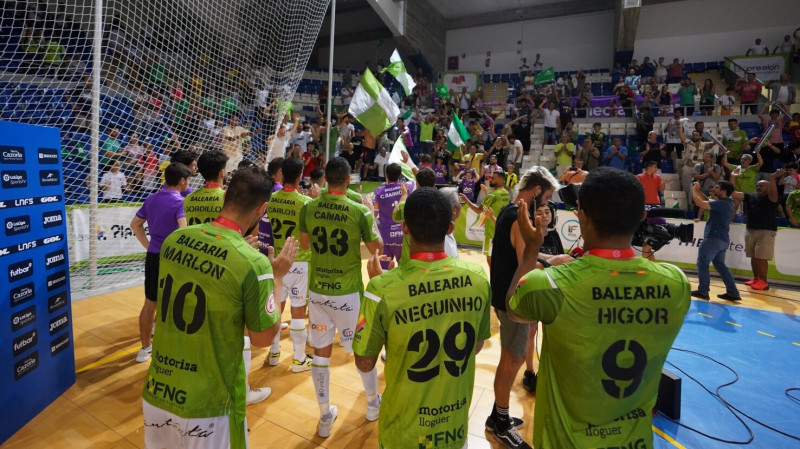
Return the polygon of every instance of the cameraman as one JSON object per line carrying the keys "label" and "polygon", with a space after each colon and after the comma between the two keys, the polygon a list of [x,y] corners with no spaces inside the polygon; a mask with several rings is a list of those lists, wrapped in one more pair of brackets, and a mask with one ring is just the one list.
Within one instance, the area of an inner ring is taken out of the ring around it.
{"label": "cameraman", "polygon": [[710,212],[708,221],[705,227],[704,237],[698,249],[697,266],[699,282],[697,290],[691,292],[692,296],[707,300],[709,299],[709,288],[710,276],[708,268],[709,263],[713,263],[716,270],[720,275],[726,287],[726,293],[717,295],[719,298],[732,301],[737,301],[741,299],[733,276],[725,263],[725,258],[730,242],[729,232],[730,224],[730,218],[734,212],[734,203],[731,197],[734,191],[734,187],[730,182],[722,180],[711,188],[711,193],[718,199],[710,201],[701,190],[701,184],[697,182],[693,184],[692,192],[695,205]]}
{"label": "cameraman", "polygon": [[574,166],[570,167],[559,176],[558,180],[564,185],[566,185],[582,183],[585,179],[589,172],[583,169],[584,163],[582,159],[578,159],[576,158],[574,162]]}
{"label": "cameraman", "polygon": [[536,228],[531,223],[525,202],[519,205],[518,222],[525,249],[506,297],[508,317],[523,324],[541,320],[545,324],[534,420],[534,448],[653,447],[652,411],[655,407],[662,367],[690,304],[690,285],[684,274],[673,265],[656,263],[636,255],[631,245],[632,238],[645,216],[644,192],[640,182],[629,172],[601,167],[589,173],[578,193],[578,217],[586,251],[582,257],[564,265],[535,269],[544,231],[538,218]]}

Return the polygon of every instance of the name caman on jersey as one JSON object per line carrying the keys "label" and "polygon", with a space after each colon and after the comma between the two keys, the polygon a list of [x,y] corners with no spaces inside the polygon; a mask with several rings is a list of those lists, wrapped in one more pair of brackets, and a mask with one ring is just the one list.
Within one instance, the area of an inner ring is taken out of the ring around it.
{"label": "name caman on jersey", "polygon": [[353,201],[343,194],[327,193],[303,205],[300,215],[300,231],[309,235],[311,254],[309,276],[309,290],[316,293],[336,296],[363,291],[360,245],[361,241],[370,242],[378,238],[373,229],[373,216],[369,209],[362,204]]}

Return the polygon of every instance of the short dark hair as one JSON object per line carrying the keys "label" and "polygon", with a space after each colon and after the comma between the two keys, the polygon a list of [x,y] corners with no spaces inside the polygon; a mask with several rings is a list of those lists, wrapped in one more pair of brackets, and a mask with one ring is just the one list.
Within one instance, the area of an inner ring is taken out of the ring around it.
{"label": "short dark hair", "polygon": [[592,222],[599,235],[604,236],[632,236],[641,223],[645,206],[645,198],[643,186],[636,176],[629,172],[609,167],[599,167],[590,172],[582,184],[578,192],[578,199],[580,207]]}
{"label": "short dark hair", "polygon": [[346,182],[348,177],[351,172],[351,168],[347,160],[341,157],[334,157],[326,164],[325,171],[325,176],[329,186],[340,186]]}
{"label": "short dark hair", "polygon": [[323,169],[319,167],[312,169],[310,173],[311,183],[315,183],[322,179],[325,173]]}
{"label": "short dark hair", "polygon": [[734,186],[731,182],[723,180],[719,180],[721,181],[718,181],[717,186],[726,192],[726,197],[730,197],[734,191],[735,190]]}
{"label": "short dark hair", "polygon": [[436,176],[435,172],[431,169],[426,167],[419,170],[416,175],[416,180],[419,187],[434,187],[436,183]]}
{"label": "short dark hair", "polygon": [[284,157],[278,157],[269,162],[267,168],[267,172],[270,178],[274,178],[277,174],[280,169],[281,171],[284,160]]}
{"label": "short dark hair", "polygon": [[731,118],[727,120],[729,124],[730,123],[738,123],[738,120],[735,118]]}
{"label": "short dark hair", "polygon": [[783,168],[787,170],[789,169],[793,169],[797,170],[798,168],[798,163],[793,161],[785,164]]}
{"label": "short dark hair", "polygon": [[652,160],[648,160],[644,165],[645,168],[648,168],[652,166],[657,166],[658,164],[658,162]]}
{"label": "short dark hair", "polygon": [[238,170],[229,183],[224,200],[223,209],[231,209],[237,212],[247,212],[251,211],[256,207],[269,200],[272,190],[273,184],[270,177],[264,168],[256,165],[256,166]]}
{"label": "short dark hair", "polygon": [[288,183],[295,184],[299,181],[303,173],[304,165],[302,160],[297,158],[287,158],[283,160],[282,167],[282,171],[284,182]]}
{"label": "short dark hair", "polygon": [[228,160],[229,159],[227,155],[221,151],[217,150],[203,152],[197,160],[198,170],[202,177],[207,181],[216,179],[220,171],[225,168]]}
{"label": "short dark hair", "polygon": [[194,152],[186,150],[179,150],[172,153],[170,158],[170,162],[177,162],[188,166],[197,159],[198,155]]}
{"label": "short dark hair", "polygon": [[385,168],[385,173],[387,181],[391,182],[395,182],[399,180],[399,178],[402,173],[402,167],[397,163],[389,163]]}
{"label": "short dark hair", "polygon": [[178,162],[172,162],[165,168],[164,176],[167,186],[174,187],[178,185],[182,179],[188,179],[191,175],[191,171],[185,164]]}
{"label": "short dark hair", "polygon": [[237,165],[237,170],[241,170],[251,168],[256,166],[257,164],[253,161],[245,159],[242,159]]}
{"label": "short dark hair", "polygon": [[452,206],[446,197],[436,189],[431,187],[423,187],[415,190],[409,195],[406,201],[404,211],[404,220],[414,241],[428,245],[443,243],[452,219]]}

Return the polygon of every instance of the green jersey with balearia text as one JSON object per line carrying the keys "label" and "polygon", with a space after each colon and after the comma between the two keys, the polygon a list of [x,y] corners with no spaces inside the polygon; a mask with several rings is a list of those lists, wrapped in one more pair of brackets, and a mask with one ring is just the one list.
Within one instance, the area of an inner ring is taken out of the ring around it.
{"label": "green jersey with balearia text", "polygon": [[235,230],[218,228],[209,222],[176,230],[167,237],[161,249],[158,288],[157,324],[152,349],[152,358],[143,390],[143,398],[151,405],[184,418],[197,418],[231,416],[231,429],[244,428],[246,396],[246,376],[242,354],[244,330],[262,331],[274,325],[281,318],[273,297],[273,274],[269,260],[255,249]]}
{"label": "green jersey with balearia text", "polygon": [[[293,189],[287,189],[285,188],[272,194],[267,207],[267,214],[269,218],[273,237],[275,254],[279,254],[283,247],[287,238],[292,236],[299,240],[300,230],[298,227],[301,209],[311,198],[300,193]],[[295,261],[309,261],[311,256],[310,251],[299,248]]]}
{"label": "green jersey with balearia text", "polygon": [[225,192],[220,186],[206,184],[203,188],[197,190],[186,196],[184,200],[183,206],[188,225],[192,225],[210,222],[217,218],[222,209]]}
{"label": "green jersey with balearia text", "polygon": [[379,237],[374,231],[372,212],[364,205],[351,200],[344,194],[326,193],[304,205],[300,214],[300,232],[309,234],[311,254],[309,276],[309,290],[316,293],[336,296],[363,291],[360,245],[361,241],[368,242],[375,241]]}
{"label": "green jersey with balearia text", "polygon": [[682,324],[690,303],[690,285],[682,271],[673,265],[652,262],[642,257],[614,259],[588,255],[566,264],[530,272],[521,279],[509,304],[513,313],[530,320],[540,320],[544,325],[543,347],[540,360],[533,434],[533,447],[560,448],[653,447],[652,419],[663,365]]}
{"label": "green jersey with balearia text", "polygon": [[410,259],[391,270],[371,279],[361,299],[361,307],[354,337],[353,352],[363,356],[377,356],[385,344],[387,354],[385,366],[386,388],[383,394],[379,423],[379,441],[382,448],[416,448],[461,449],[466,442],[469,410],[474,386],[476,342],[490,338],[490,317],[491,291],[487,276],[480,266],[451,257],[433,261]]}

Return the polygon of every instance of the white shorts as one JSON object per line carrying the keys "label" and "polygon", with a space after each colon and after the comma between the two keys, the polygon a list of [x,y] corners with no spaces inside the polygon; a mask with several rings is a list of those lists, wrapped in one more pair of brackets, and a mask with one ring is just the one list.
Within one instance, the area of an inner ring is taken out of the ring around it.
{"label": "white shorts", "polygon": [[323,348],[333,344],[335,332],[339,331],[340,339],[347,353],[352,353],[352,343],[354,331],[357,323],[360,306],[360,294],[356,292],[351,294],[336,296],[323,295],[315,292],[309,292],[309,318],[311,325],[312,338],[316,348]]}
{"label": "white shorts", "polygon": [[290,297],[290,303],[291,307],[305,307],[307,303],[308,287],[308,261],[298,261],[294,262],[290,270],[283,278],[281,297],[281,302],[285,301],[287,297]]}
{"label": "white shorts", "polygon": [[227,416],[204,418],[183,418],[156,407],[143,400],[144,428],[145,449],[179,448],[186,449],[204,449],[208,448],[221,449],[244,449],[248,448],[246,418],[243,425],[234,427],[232,417]]}

